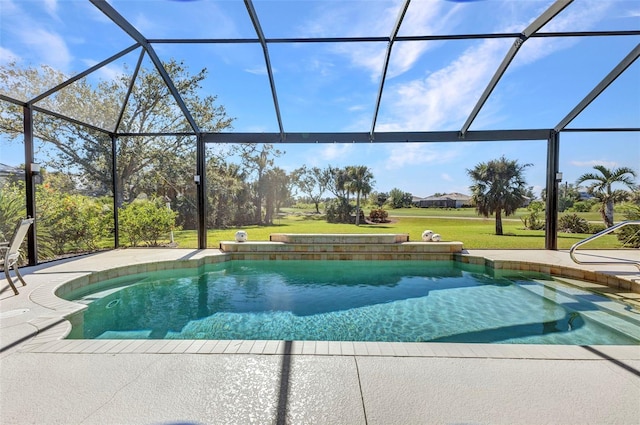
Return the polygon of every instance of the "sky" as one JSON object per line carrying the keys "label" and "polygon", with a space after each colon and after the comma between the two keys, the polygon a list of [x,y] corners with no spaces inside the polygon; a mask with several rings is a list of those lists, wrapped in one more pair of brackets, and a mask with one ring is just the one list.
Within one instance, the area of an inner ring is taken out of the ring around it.
{"label": "sky", "polygon": [[[109,0],[110,4],[151,42],[161,60],[182,59],[193,73],[206,67],[209,77],[203,82],[202,95],[214,95],[234,120],[232,132],[279,132],[262,46],[256,43],[230,44],[168,44],[153,40],[184,38],[201,39],[225,38],[256,39],[256,33],[242,0]],[[393,46],[375,131],[459,131],[513,43],[513,38],[439,41],[397,41]],[[524,43],[469,130],[550,129],[557,125],[602,79],[640,43],[640,36],[531,38]],[[268,51],[285,132],[370,132],[387,46],[386,41],[362,43],[268,43]],[[375,178],[374,190],[384,192],[397,188],[421,197],[436,193],[469,192],[468,168],[502,156],[528,165],[524,177],[538,195],[546,183],[547,141],[508,142],[297,144],[276,145],[284,153],[275,163],[288,172],[301,166],[325,166],[368,165]],[[0,0],[0,65],[13,61],[25,66],[47,65],[71,75],[77,74],[132,45],[133,41],[87,0]],[[398,17],[400,0],[299,0],[293,1],[253,0],[266,39],[284,38],[389,36]],[[545,0],[484,0],[474,1],[412,0],[400,28],[398,36],[521,32],[554,2]],[[640,182],[640,132],[562,132],[560,136],[560,168],[564,182],[571,183],[598,164],[611,168],[630,167],[636,171]],[[636,61],[578,116],[566,128],[571,129],[640,127],[640,61]],[[540,30],[544,32],[640,30],[640,0],[576,0]],[[135,51],[89,75],[88,82],[110,79],[135,65],[140,52]],[[21,147],[0,138],[0,162],[14,166],[23,162]],[[4,88],[0,82],[0,93],[11,96]]]}

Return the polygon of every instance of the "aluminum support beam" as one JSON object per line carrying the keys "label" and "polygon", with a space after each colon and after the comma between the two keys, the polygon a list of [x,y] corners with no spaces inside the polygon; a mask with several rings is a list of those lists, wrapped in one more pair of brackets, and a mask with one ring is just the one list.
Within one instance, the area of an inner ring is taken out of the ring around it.
{"label": "aluminum support beam", "polygon": [[114,233],[114,249],[116,249],[120,246],[119,239],[119,211],[118,194],[120,189],[117,183],[117,179],[115,177],[117,174],[117,136],[111,134],[111,156],[112,154],[111,163],[112,181],[113,201],[113,205],[114,209],[113,213]]}
{"label": "aluminum support beam", "polygon": [[138,61],[135,68],[128,87],[127,92],[123,100],[122,105],[115,124],[113,130],[115,132],[117,132],[120,125],[124,116],[125,111],[130,97],[134,87],[137,76],[141,67],[145,52],[143,48],[139,56]]}
{"label": "aluminum support beam", "polygon": [[140,47],[140,44],[136,43],[128,48],[123,50],[107,59],[80,73],[47,91],[30,100],[29,103],[36,103],[73,83],[78,80],[85,77],[90,74],[104,66],[114,61],[136,49]]}
{"label": "aluminum support beam", "polygon": [[564,118],[555,126],[554,131],[561,131],[578,115],[617,78],[640,56],[640,42],[597,86],[592,89],[590,93]]}
{"label": "aluminum support beam", "polygon": [[405,0],[401,7],[392,31],[387,47],[381,75],[379,88],[375,105],[371,128],[370,131],[370,137],[373,139],[378,114],[385,82],[392,50],[396,38],[405,15],[411,0]]}
{"label": "aluminum support beam", "polygon": [[[36,218],[36,194],[35,181],[32,166],[34,162],[33,114],[33,111],[30,105],[24,105],[23,110],[24,154],[25,162],[25,187],[26,209],[27,217]],[[38,223],[37,218],[30,228],[28,233],[27,244],[27,250],[28,264],[31,266],[37,265],[38,261],[37,250],[37,237],[36,228]]]}
{"label": "aluminum support beam", "polygon": [[570,4],[574,0],[558,0],[554,3],[525,29],[517,40],[516,39],[507,54],[501,63],[464,124],[461,130],[462,135],[466,133],[493,91],[504,74],[522,45],[528,38],[532,36],[548,22]]}
{"label": "aluminum support beam", "polygon": [[105,0],[89,0],[110,19],[143,47],[156,67],[158,71],[188,122],[195,133],[200,133],[199,128],[174,84],[152,46],[144,36],[122,16]]}
{"label": "aluminum support beam", "polygon": [[539,129],[535,130],[522,130],[474,131],[468,132],[462,137],[458,131],[428,132],[377,132],[373,134],[373,140],[369,132],[343,133],[285,133],[284,138],[278,133],[203,133],[203,140],[207,143],[407,143],[426,142],[503,141],[548,140],[549,129]]}
{"label": "aluminum support beam", "polygon": [[275,84],[267,43],[256,12],[251,0],[245,0],[245,4],[261,44],[263,52],[273,99],[279,130],[283,139],[284,137],[284,131]]}
{"label": "aluminum support beam", "polygon": [[206,152],[204,138],[202,134],[197,137],[196,162],[196,170],[195,183],[197,186],[197,221],[198,249],[207,249],[207,212],[206,169]]}
{"label": "aluminum support beam", "polygon": [[83,122],[69,117],[65,115],[55,112],[33,105],[31,106],[32,110],[38,112],[54,117],[91,130],[103,133],[110,133],[110,131]]}
{"label": "aluminum support beam", "polygon": [[550,250],[557,250],[558,194],[558,187],[560,180],[558,175],[559,169],[559,132],[552,131],[548,138],[547,153],[547,167],[546,190],[545,227],[545,249]]}
{"label": "aluminum support beam", "polygon": [[[371,42],[389,42],[391,38],[384,36],[366,36],[362,37],[307,37],[265,38],[266,44],[293,43],[345,43],[354,42],[358,43]],[[520,38],[523,33],[479,33],[475,34],[451,34],[395,36],[395,41],[427,41],[450,40],[492,39],[503,38]],[[261,42],[256,38],[198,38],[168,39],[147,39],[150,44],[252,44]],[[640,35],[640,30],[621,30],[619,31],[575,31],[553,32],[538,32],[529,36],[533,38],[572,37],[615,36],[629,36]]]}

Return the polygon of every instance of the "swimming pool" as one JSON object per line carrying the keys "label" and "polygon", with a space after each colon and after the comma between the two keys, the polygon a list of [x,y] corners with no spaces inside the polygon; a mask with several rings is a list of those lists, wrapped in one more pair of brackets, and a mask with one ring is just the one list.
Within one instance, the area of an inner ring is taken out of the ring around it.
{"label": "swimming pool", "polygon": [[67,293],[64,298],[87,304],[88,308],[73,319],[74,327],[68,338],[145,339],[214,339],[372,341],[414,342],[418,341],[592,345],[597,344],[640,345],[640,314],[628,306],[555,280],[548,275],[518,271],[501,271],[500,277],[483,266],[447,261],[256,261],[235,260],[196,268],[139,274],[106,281]]}

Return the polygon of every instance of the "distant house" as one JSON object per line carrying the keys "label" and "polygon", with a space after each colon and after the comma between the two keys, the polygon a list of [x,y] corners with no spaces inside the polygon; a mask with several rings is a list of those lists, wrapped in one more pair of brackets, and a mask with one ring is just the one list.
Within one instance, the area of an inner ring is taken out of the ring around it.
{"label": "distant house", "polygon": [[8,181],[23,180],[25,174],[24,169],[0,163],[0,185],[1,185]]}
{"label": "distant house", "polygon": [[579,191],[579,200],[582,201],[589,200],[595,197],[587,191]]}
{"label": "distant house", "polygon": [[438,196],[431,196],[424,198],[414,198],[414,205],[423,208],[460,208],[466,206],[471,206],[471,196],[466,195],[459,193],[452,193]]}

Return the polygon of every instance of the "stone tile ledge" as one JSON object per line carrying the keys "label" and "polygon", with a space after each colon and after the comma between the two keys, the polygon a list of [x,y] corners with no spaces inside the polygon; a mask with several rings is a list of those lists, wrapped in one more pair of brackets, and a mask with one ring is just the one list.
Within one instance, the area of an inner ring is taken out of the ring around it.
{"label": "stone tile ledge", "polygon": [[[52,269],[48,271],[48,283],[35,288],[29,296],[29,300],[52,311],[28,322],[39,330],[37,335],[20,346],[19,350],[33,352],[110,352],[181,353],[229,353],[237,346],[236,353],[257,354],[284,354],[277,350],[290,350],[289,354],[406,356],[431,357],[450,357],[465,347],[464,353],[454,355],[465,357],[514,358],[566,358],[574,358],[594,357],[584,353],[584,347],[498,344],[455,344],[415,343],[353,342],[317,341],[312,343],[307,341],[294,341],[287,347],[278,348],[285,341],[242,341],[241,345],[236,342],[203,340],[190,341],[182,340],[65,340],[72,327],[67,317],[85,308],[85,305],[65,300],[57,296],[99,281],[132,274],[161,270],[197,267],[230,260],[232,255],[213,250],[208,250],[187,259],[164,259],[160,261],[149,261],[145,258],[142,262],[113,268],[104,263],[90,271],[78,272],[62,271],[58,273]],[[500,260],[460,253],[451,255],[455,261],[473,264],[483,264],[496,274],[513,270],[522,270],[539,272],[565,278],[573,285],[581,283],[570,279],[581,279],[583,288],[611,294],[606,288],[613,288],[614,297],[640,305],[637,295],[640,291],[640,282],[602,272],[530,261]],[[635,346],[605,346],[597,350],[607,353],[613,350],[616,358],[630,358],[640,360],[640,350]],[[630,292],[625,299],[625,291]]]}
{"label": "stone tile ledge", "polygon": [[340,233],[330,234],[316,234],[306,233],[302,234],[288,233],[275,233],[270,235],[270,241],[275,242],[280,242],[298,244],[385,244],[409,242],[409,234],[344,234]]}
{"label": "stone tile ledge", "polygon": [[50,336],[38,335],[31,342],[22,345],[19,351],[34,353],[83,354],[204,354],[209,355],[224,354],[279,355],[348,356],[462,358],[519,359],[560,360],[599,360],[615,358],[617,360],[640,360],[640,352],[637,346],[587,346],[503,344],[418,343],[329,341],[234,340],[72,340],[58,339],[50,332]]}
{"label": "stone tile ledge", "polygon": [[[494,259],[466,254],[454,254],[454,259],[463,263],[478,264],[483,264],[496,274],[502,273],[502,271],[517,270],[538,272],[551,275],[555,277],[586,281],[593,283],[592,289],[601,292],[612,292],[605,289],[610,288],[623,294],[628,293],[628,298],[632,300],[638,298],[632,294],[640,294],[640,279],[638,274],[633,272],[626,274],[595,270],[587,270],[576,264],[575,267],[558,264],[551,264],[531,260],[527,261]],[[573,282],[567,282],[573,284]]]}

